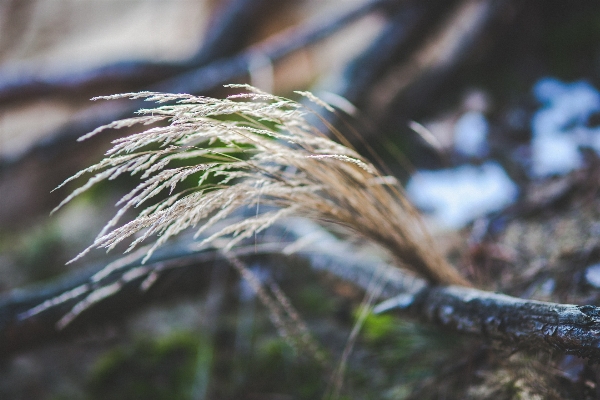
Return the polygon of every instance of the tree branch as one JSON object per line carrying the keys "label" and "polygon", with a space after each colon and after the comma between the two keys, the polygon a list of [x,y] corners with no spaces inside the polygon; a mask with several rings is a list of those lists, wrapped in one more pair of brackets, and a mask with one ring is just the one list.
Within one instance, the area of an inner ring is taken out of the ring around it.
{"label": "tree branch", "polygon": [[247,45],[247,40],[273,8],[274,3],[264,0],[231,0],[224,3],[213,18],[213,22],[201,47],[194,55],[185,61],[172,63],[143,61],[123,61],[76,73],[51,77],[29,76],[18,76],[14,78],[3,78],[0,70],[0,104],[46,95],[61,96],[72,96],[74,93],[104,89],[108,86],[121,91],[165,79],[176,74],[202,66],[209,62],[234,54]]}
{"label": "tree branch", "polygon": [[[440,287],[428,286],[421,280],[407,275],[377,258],[336,238],[313,223],[303,219],[292,219],[274,226],[259,244],[235,250],[238,257],[251,257],[262,265],[282,271],[281,264],[291,262],[293,256],[308,261],[312,268],[366,290],[377,276],[384,284],[379,299],[388,299],[375,308],[375,312],[398,311],[402,315],[460,333],[478,336],[495,344],[522,349],[558,350],[600,363],[600,308],[534,301],[463,287]],[[199,249],[192,243],[166,246],[146,265],[139,264],[140,254],[127,257],[107,270],[104,266],[93,268],[57,283],[24,291],[15,291],[0,300],[0,356],[5,357],[33,346],[83,333],[91,327],[117,319],[142,306],[167,296],[189,295],[206,289],[209,269],[226,267],[221,253],[214,249]],[[145,287],[151,279],[155,281],[150,287]],[[59,329],[65,321],[70,323]],[[279,241],[283,237],[290,241]],[[278,240],[269,242],[269,238]]]}
{"label": "tree branch", "polygon": [[434,0],[430,0],[425,2],[421,1],[406,2],[406,4],[392,15],[382,31],[373,41],[370,46],[348,64],[342,73],[341,81],[338,87],[328,89],[347,100],[357,107],[361,108],[372,85],[391,67],[401,59],[406,58],[429,31],[435,20],[448,11],[453,2]]}
{"label": "tree branch", "polygon": [[485,33],[489,31],[500,14],[510,3],[506,0],[463,0],[455,7],[441,27],[424,45],[411,55],[408,61],[388,70],[378,82],[372,86],[369,94],[367,115],[376,120],[386,118],[385,124],[396,124],[398,111],[402,109],[402,118],[412,115],[430,106],[432,94],[447,82],[447,78],[465,63],[466,58],[471,55]]}
{"label": "tree branch", "polygon": [[[225,84],[234,82],[247,75],[252,61],[258,57],[275,62],[292,53],[324,39],[358,19],[368,14],[395,4],[399,0],[372,0],[367,3],[323,23],[310,23],[289,29],[236,55],[220,59],[198,68],[147,87],[146,90],[175,93],[204,94],[221,87]],[[129,116],[147,104],[142,101],[130,101],[123,103],[125,107],[94,107],[93,111],[87,110],[73,116],[72,122],[49,134],[45,140],[38,142],[16,158],[0,160],[0,168],[10,168],[20,160],[36,154],[52,154],[52,149],[67,146],[84,134],[98,127]]]}
{"label": "tree branch", "polygon": [[476,335],[494,343],[521,349],[557,350],[583,358],[595,363],[600,362],[600,308],[589,305],[582,306],[535,301],[469,288],[451,286],[449,287],[426,287],[417,294],[409,297],[403,296],[388,300],[377,307],[376,311],[381,312],[397,309],[403,314],[448,329],[462,333]]}

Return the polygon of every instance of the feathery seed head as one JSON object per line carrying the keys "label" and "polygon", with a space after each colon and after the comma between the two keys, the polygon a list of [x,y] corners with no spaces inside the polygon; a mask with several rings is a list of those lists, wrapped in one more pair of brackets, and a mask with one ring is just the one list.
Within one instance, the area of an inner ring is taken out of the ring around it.
{"label": "feathery seed head", "polygon": [[[226,249],[268,227],[277,219],[293,213],[342,225],[387,249],[398,263],[436,283],[466,284],[465,280],[435,252],[415,210],[405,199],[400,188],[389,184],[395,180],[381,176],[375,167],[353,150],[333,141],[308,123],[305,117],[311,111],[297,102],[269,94],[247,85],[227,85],[245,91],[222,99],[188,95],[145,92],[106,96],[96,99],[139,98],[160,104],[155,108],[139,110],[138,115],[100,127],[81,138],[86,139],[106,129],[116,129],[138,125],[153,125],[142,131],[116,140],[104,159],[67,179],[61,186],[88,173],[92,174],[88,181],[64,200],[57,208],[100,181],[114,179],[124,174],[139,176],[140,183],[118,202],[119,210],[107,224],[90,247],[78,255],[77,260],[93,247],[110,249],[134,236],[128,249],[151,237],[157,236],[146,257],[171,237],[188,228],[194,228],[198,236],[243,207],[256,208],[256,215],[218,229],[203,240],[209,242],[219,238],[229,237]],[[330,106],[308,92],[296,92],[317,104],[332,110]],[[137,218],[120,225],[120,220],[128,211],[138,208]],[[192,185],[182,183],[191,179],[198,180]],[[167,126],[155,126],[160,121]]]}

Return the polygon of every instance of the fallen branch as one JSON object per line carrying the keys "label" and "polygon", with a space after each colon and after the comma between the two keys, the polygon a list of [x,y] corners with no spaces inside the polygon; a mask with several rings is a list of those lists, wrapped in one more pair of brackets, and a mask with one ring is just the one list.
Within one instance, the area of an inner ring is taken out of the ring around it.
{"label": "fallen branch", "polygon": [[[441,327],[459,333],[477,336],[494,344],[525,350],[555,350],[585,358],[592,362],[600,362],[600,307],[558,304],[517,298],[465,287],[443,287],[427,286],[422,280],[408,276],[398,269],[360,251],[337,239],[313,223],[302,219],[293,219],[272,228],[269,237],[285,235],[291,241],[275,244],[264,243],[237,250],[238,257],[253,257],[263,265],[282,271],[280,263],[283,259],[274,256],[283,254],[307,260],[312,268],[366,290],[372,282],[374,275],[384,276],[380,299],[389,298],[374,309],[377,313],[397,311],[402,315]],[[200,291],[205,286],[210,268],[223,268],[222,257],[215,249],[193,249],[193,244],[165,248],[146,265],[140,265],[139,260],[126,262],[97,279],[100,268],[91,269],[86,273],[69,278],[62,282],[28,291],[15,291],[0,301],[0,356],[5,357],[33,346],[87,332],[93,326],[115,320],[137,308],[169,294],[168,287],[177,289],[169,295],[187,295]],[[78,309],[82,309],[61,331],[56,325]],[[142,290],[151,275],[155,280],[150,288]],[[90,296],[95,296],[97,301],[89,302]],[[103,292],[111,295],[102,298]]]}
{"label": "fallen branch", "polygon": [[600,362],[600,308],[589,305],[582,306],[535,301],[470,288],[450,286],[451,287],[426,287],[414,296],[403,296],[381,303],[376,310],[382,312],[397,309],[403,314],[456,332],[475,335],[496,344],[517,349],[556,350],[587,359],[594,364]]}

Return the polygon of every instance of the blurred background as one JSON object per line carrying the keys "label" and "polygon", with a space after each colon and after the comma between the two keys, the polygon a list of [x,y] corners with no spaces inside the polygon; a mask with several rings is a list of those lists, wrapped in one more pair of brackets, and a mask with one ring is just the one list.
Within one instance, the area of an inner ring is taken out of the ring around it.
{"label": "blurred background", "polygon": [[[49,213],[75,186],[50,192],[73,173],[99,160],[113,139],[128,132],[107,131],[83,143],[75,139],[99,126],[130,115],[149,104],[131,100],[89,101],[96,96],[147,90],[223,97],[232,92],[223,88],[226,83],[248,83],[275,94],[297,98],[293,90],[310,90],[336,108],[336,114],[323,114],[360,152],[406,184],[406,194],[423,212],[443,251],[479,287],[542,300],[595,304],[600,283],[600,223],[597,196],[600,141],[600,4],[593,2],[482,0],[127,0],[0,0],[0,294],[0,330],[7,330],[11,302],[31,283],[50,282],[106,262],[107,255],[98,251],[73,264],[64,265],[88,245],[115,211],[113,205],[133,182],[125,180],[100,186],[49,217]],[[292,347],[269,322],[268,314],[247,285],[232,272],[194,278],[199,288],[177,289],[188,271],[164,283],[164,295],[99,317],[67,338],[5,343],[0,364],[0,399],[162,399],[173,398],[300,399],[321,397],[325,393],[360,310],[363,291],[290,261],[290,268],[276,277],[329,357],[325,363]],[[514,359],[508,366],[483,347],[392,316],[368,316],[349,361],[339,398],[512,398],[525,392],[551,398],[597,398],[597,372],[577,359],[542,355]],[[518,389],[502,383],[515,382],[524,370],[533,371]],[[554,366],[551,372],[540,367],[547,362]]]}

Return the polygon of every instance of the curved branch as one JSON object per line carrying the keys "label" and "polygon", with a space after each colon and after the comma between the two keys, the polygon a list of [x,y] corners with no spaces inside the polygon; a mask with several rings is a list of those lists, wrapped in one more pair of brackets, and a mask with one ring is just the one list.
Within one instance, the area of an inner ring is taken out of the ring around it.
{"label": "curved branch", "polygon": [[27,75],[10,78],[3,77],[0,70],[0,104],[45,95],[69,96],[76,92],[96,90],[108,86],[116,88],[130,88],[164,79],[187,70],[193,69],[212,61],[234,54],[242,49],[253,31],[264,21],[264,17],[273,7],[273,3],[265,0],[230,0],[213,17],[213,26],[207,32],[207,36],[197,53],[185,61],[179,62],[123,61],[76,73],[51,77],[31,76]]}
{"label": "curved branch", "polygon": [[[580,306],[527,300],[465,287],[443,287],[427,286],[422,280],[408,276],[398,269],[336,238],[312,222],[302,219],[292,219],[272,227],[269,237],[285,238],[290,241],[254,245],[238,249],[236,255],[240,257],[254,257],[262,265],[281,269],[281,262],[289,262],[292,255],[308,261],[311,267],[365,290],[372,284],[374,275],[384,282],[380,298],[388,299],[375,308],[375,312],[398,311],[402,315],[460,333],[478,336],[495,344],[524,349],[557,350],[582,357],[594,362],[600,362],[600,308],[588,305]],[[225,267],[221,251],[213,249],[199,249],[191,243],[164,248],[146,265],[139,264],[140,255],[134,255],[102,274],[97,274],[104,266],[90,269],[86,272],[67,279],[60,283],[25,291],[16,291],[0,300],[0,358],[36,345],[86,332],[92,326],[112,321],[141,306],[166,296],[178,296],[194,293],[206,288],[209,269]],[[56,327],[69,315],[76,317],[61,330]],[[150,279],[156,279],[148,289],[143,284]],[[94,294],[97,300],[86,303]],[[272,257],[278,254],[287,258]]]}
{"label": "curved branch", "polygon": [[[397,3],[399,0],[372,0],[367,3],[325,22],[319,23],[311,23],[287,30],[236,55],[214,61],[202,67],[181,74],[153,85],[149,85],[146,89],[153,91],[176,93],[204,94],[240,79],[248,74],[251,63],[259,57],[274,62],[292,53],[326,38],[351,23],[368,14]],[[0,168],[9,168],[27,157],[38,154],[52,153],[51,149],[71,145],[77,138],[99,126],[127,117],[147,104],[142,101],[129,101],[119,108],[105,107],[95,107],[93,111],[88,110],[74,115],[71,122],[49,134],[45,140],[38,142],[14,159],[0,159]]]}

